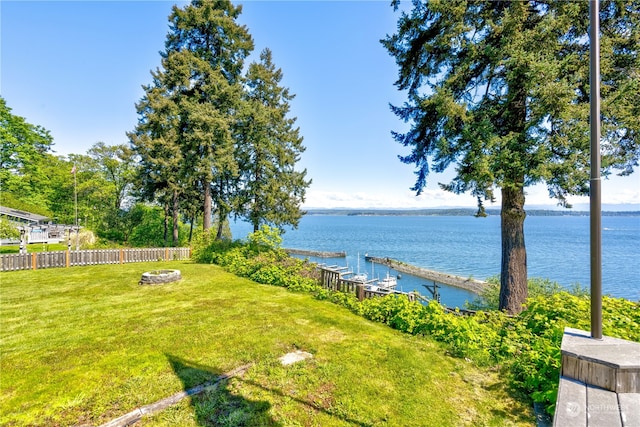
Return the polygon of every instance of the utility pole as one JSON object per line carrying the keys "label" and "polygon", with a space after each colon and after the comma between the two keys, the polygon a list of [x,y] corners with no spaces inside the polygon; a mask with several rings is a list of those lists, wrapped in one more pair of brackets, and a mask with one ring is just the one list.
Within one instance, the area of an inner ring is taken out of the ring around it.
{"label": "utility pole", "polygon": [[74,194],[75,216],[76,238],[76,251],[80,250],[79,249],[79,233],[78,216],[78,212],[77,189],[77,182],[76,173],[77,171],[76,166],[74,163],[71,173],[73,174],[74,180]]}
{"label": "utility pole", "polygon": [[590,257],[591,291],[590,299],[591,303],[591,337],[595,339],[602,339],[602,288],[601,217],[601,179],[600,172],[601,164],[600,147],[601,129],[600,106],[600,39],[599,35],[600,27],[599,17],[600,5],[599,0],[590,0],[590,19],[590,151],[591,161],[590,170],[591,174],[590,183]]}

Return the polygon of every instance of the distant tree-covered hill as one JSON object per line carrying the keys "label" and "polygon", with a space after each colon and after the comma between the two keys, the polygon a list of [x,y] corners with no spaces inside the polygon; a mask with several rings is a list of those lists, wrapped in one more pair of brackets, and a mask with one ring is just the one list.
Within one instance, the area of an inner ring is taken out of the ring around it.
{"label": "distant tree-covered hill", "polygon": [[[474,216],[478,210],[473,208],[456,208],[422,209],[358,209],[337,208],[333,209],[310,209],[306,211],[306,215],[335,215],[358,216]],[[589,216],[589,211],[555,210],[533,209],[527,211],[527,216]],[[640,216],[640,211],[603,211],[602,216]],[[485,213],[489,216],[500,216],[500,209],[487,209]]]}

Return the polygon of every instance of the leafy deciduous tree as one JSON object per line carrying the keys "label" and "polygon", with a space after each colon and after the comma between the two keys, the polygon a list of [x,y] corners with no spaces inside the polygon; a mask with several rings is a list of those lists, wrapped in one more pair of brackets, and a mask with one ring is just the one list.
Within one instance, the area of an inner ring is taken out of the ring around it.
{"label": "leafy deciduous tree", "polygon": [[133,180],[136,173],[136,165],[134,159],[134,154],[130,148],[124,144],[110,146],[102,142],[96,142],[86,153],[95,161],[89,166],[93,169],[88,171],[102,175],[108,184],[114,209],[118,210],[123,208],[123,203],[131,191],[133,184]]}
{"label": "leafy deciduous tree", "polygon": [[0,187],[3,191],[12,190],[12,181],[29,172],[33,173],[37,168],[39,160],[50,151],[53,144],[53,139],[48,131],[41,126],[29,124],[23,117],[13,115],[4,98],[0,97]]}

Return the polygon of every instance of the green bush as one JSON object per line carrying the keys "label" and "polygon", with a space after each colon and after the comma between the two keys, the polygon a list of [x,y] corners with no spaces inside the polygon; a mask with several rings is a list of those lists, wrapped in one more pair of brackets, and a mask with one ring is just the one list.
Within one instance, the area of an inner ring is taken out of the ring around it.
{"label": "green bush", "polygon": [[20,233],[16,227],[3,216],[0,216],[0,238],[5,239],[20,239]]}
{"label": "green bush", "polygon": [[262,225],[259,230],[248,235],[248,239],[249,245],[258,250],[280,249],[282,239],[280,231],[276,228],[271,227],[267,225]]}
{"label": "green bush", "polygon": [[223,267],[230,272],[241,277],[246,277],[258,283],[284,287],[294,291],[317,291],[319,288],[314,266],[306,261],[290,257],[285,251],[279,248],[281,239],[277,230],[264,225],[260,230],[248,236],[248,242],[221,240],[216,240],[213,234],[203,234],[194,240],[192,255],[193,260],[200,263],[214,263]]}
{"label": "green bush", "polygon": [[243,245],[239,242],[234,242],[227,240],[217,240],[214,231],[210,230],[196,235],[195,235],[192,241],[192,258],[196,263],[215,264],[220,264],[220,257],[232,249]]}
{"label": "green bush", "polygon": [[[472,301],[466,303],[466,308],[473,310],[497,310],[499,307],[500,276],[494,276],[487,279],[488,285],[483,292]],[[535,298],[539,296],[550,296],[567,290],[558,283],[545,278],[529,278],[528,283],[528,294],[529,298]],[[569,293],[578,296],[589,296],[589,289],[582,287],[579,283],[575,283],[568,289]]]}

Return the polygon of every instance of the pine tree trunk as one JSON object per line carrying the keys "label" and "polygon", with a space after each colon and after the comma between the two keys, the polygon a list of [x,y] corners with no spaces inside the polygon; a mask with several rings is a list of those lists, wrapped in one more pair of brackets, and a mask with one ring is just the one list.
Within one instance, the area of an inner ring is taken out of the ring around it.
{"label": "pine tree trunk", "polygon": [[527,277],[527,264],[524,234],[524,222],[526,215],[524,208],[525,197],[523,187],[516,188],[502,188],[501,232],[502,236],[502,257],[501,282],[499,302],[499,308],[511,314],[516,314],[522,311],[522,305],[528,296]]}
{"label": "pine tree trunk", "polygon": [[210,229],[212,225],[212,199],[210,183],[208,182],[204,182],[204,195],[203,230],[206,231]]}
{"label": "pine tree trunk", "polygon": [[261,212],[259,206],[258,208],[258,203],[257,198],[254,198],[253,205],[253,207],[250,215],[254,233],[258,231],[260,226],[260,216],[259,212]]}
{"label": "pine tree trunk", "polygon": [[173,247],[177,247],[179,243],[179,202],[178,191],[174,189],[173,194]]}
{"label": "pine tree trunk", "polygon": [[221,208],[219,211],[218,227],[217,228],[216,240],[222,240],[223,236],[223,229],[226,219],[226,212],[225,214]]}
{"label": "pine tree trunk", "polygon": [[164,224],[163,237],[164,245],[167,246],[168,234],[168,220],[169,216],[168,207],[168,203],[164,202]]}

